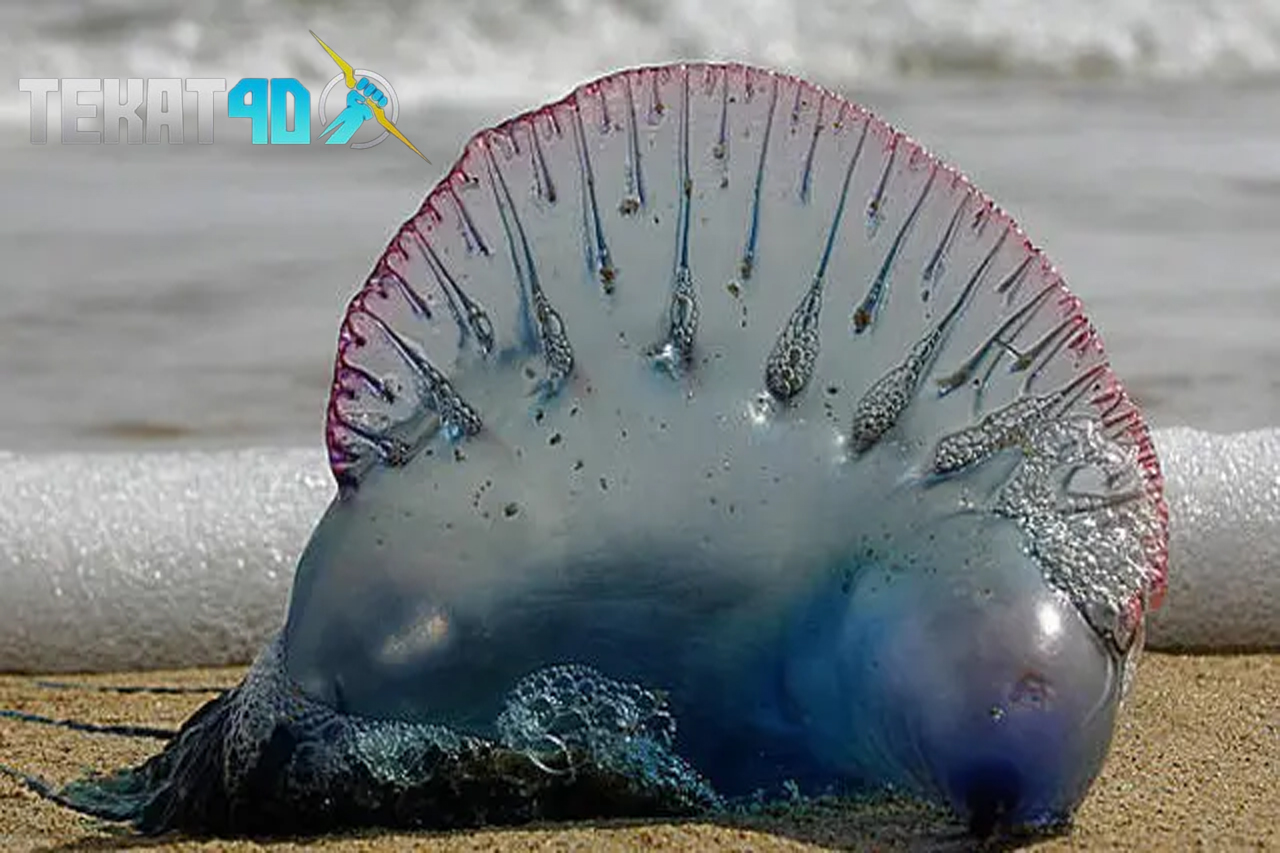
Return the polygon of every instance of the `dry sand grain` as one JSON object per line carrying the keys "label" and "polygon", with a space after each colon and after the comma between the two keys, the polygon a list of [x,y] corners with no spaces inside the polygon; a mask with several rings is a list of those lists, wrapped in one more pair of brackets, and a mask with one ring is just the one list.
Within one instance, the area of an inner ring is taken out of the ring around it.
{"label": "dry sand grain", "polygon": [[[1079,813],[1075,829],[1066,836],[1029,844],[1036,850],[1280,850],[1280,654],[1209,657],[1151,655],[1143,662],[1135,693],[1122,720],[1108,766]],[[375,851],[406,850],[678,850],[967,849],[972,846],[945,817],[923,806],[900,802],[865,805],[820,804],[764,816],[725,822],[634,822],[492,830],[444,835],[372,833],[272,843],[200,841],[179,838],[143,839],[101,822],[86,819],[43,801],[6,777],[0,777],[0,850],[290,850],[323,848]],[[0,719],[0,761],[63,782],[92,769],[103,770],[143,760],[157,748],[157,742],[86,734]],[[39,687],[36,677],[0,677],[0,707],[97,722],[176,726],[207,697],[196,695],[119,694]],[[191,670],[76,678],[85,684],[232,685],[242,670]]]}

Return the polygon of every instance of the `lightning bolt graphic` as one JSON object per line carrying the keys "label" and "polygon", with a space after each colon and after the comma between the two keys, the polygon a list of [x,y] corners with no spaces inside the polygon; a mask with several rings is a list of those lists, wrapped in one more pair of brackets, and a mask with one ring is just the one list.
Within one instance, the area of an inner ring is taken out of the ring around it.
{"label": "lightning bolt graphic", "polygon": [[[382,127],[401,141],[426,162],[431,163],[408,139],[392,122],[385,114],[382,107],[366,96],[365,103],[371,110],[375,118]],[[353,66],[343,59],[312,31],[312,35],[343,72],[345,82],[349,89],[354,89],[357,84]]]}

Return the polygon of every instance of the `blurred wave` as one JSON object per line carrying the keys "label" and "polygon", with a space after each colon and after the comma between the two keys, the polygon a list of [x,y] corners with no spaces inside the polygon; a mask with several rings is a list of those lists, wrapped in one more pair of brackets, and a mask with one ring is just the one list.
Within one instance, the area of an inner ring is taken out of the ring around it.
{"label": "blurred wave", "polygon": [[[698,4],[672,0],[309,0],[47,0],[38,4],[0,0],[0,77],[196,77],[295,76],[305,80],[332,77],[333,69],[306,32],[312,28],[345,57],[391,78],[401,98],[413,103],[545,98],[599,72],[623,66],[685,58],[730,58],[786,68],[832,85],[920,78],[984,78],[1188,80],[1265,78],[1280,73],[1280,0],[810,0],[712,0]],[[5,112],[26,116],[25,95]]]}

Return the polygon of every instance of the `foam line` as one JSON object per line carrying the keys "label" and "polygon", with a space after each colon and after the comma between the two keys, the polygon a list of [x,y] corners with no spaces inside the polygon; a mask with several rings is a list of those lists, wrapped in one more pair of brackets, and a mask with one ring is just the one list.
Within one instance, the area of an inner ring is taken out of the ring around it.
{"label": "foam line", "polygon": [[[0,454],[0,671],[54,672],[144,669],[247,662],[281,623],[297,556],[334,490],[324,456],[320,451],[259,449],[242,451],[122,454]],[[1224,436],[1177,428],[1155,433],[1164,469],[1171,517],[1170,588],[1166,605],[1153,619],[1147,639],[1154,649],[1280,648],[1280,429]]]}
{"label": "foam line", "polygon": [[1148,631],[1148,644],[1157,649],[1233,650],[1280,647],[1280,428],[1221,436],[1182,427],[1156,431],[1155,439],[1164,474],[1170,515],[1170,547],[1169,590],[1165,606],[1154,614]]}
{"label": "foam line", "polygon": [[222,452],[0,455],[0,671],[97,671],[227,664],[249,661],[270,633],[281,625],[297,556],[335,488],[322,451],[251,450]]}

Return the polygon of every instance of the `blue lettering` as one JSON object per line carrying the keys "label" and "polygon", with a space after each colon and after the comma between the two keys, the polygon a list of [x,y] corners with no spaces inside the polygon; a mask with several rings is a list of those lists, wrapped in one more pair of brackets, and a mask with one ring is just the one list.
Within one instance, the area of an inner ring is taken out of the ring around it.
{"label": "blue lettering", "polygon": [[[311,137],[311,102],[308,90],[295,78],[272,78],[271,83],[271,144],[309,144]],[[292,129],[287,128],[287,107],[291,97],[294,108],[294,120]]]}
{"label": "blue lettering", "polygon": [[[229,117],[251,119],[252,144],[268,144],[268,80],[264,78],[246,78],[239,81],[228,93],[227,110]],[[309,122],[309,98],[307,98],[308,120]]]}

